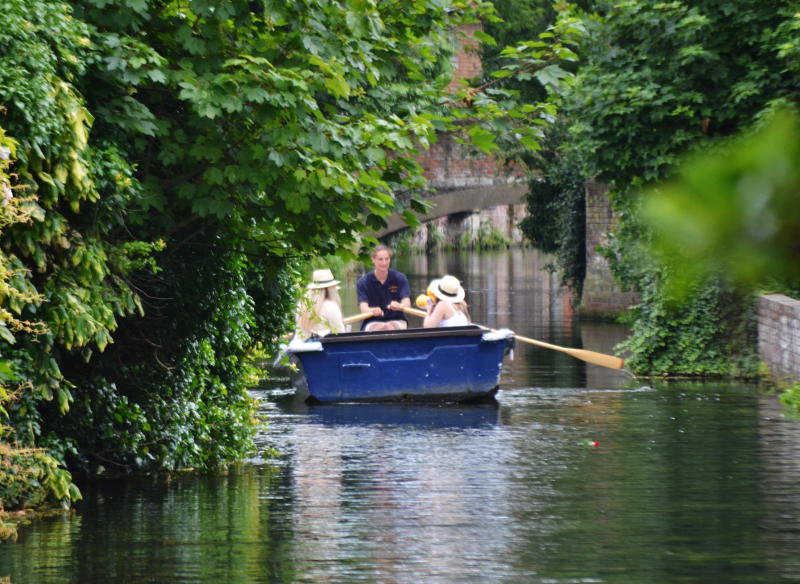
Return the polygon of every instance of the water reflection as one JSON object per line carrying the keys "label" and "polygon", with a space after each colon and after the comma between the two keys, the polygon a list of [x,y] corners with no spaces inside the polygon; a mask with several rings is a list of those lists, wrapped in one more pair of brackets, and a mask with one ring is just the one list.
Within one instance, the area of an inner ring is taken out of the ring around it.
{"label": "water reflection", "polygon": [[495,399],[494,403],[473,405],[469,404],[461,405],[455,404],[437,405],[389,404],[343,404],[317,405],[308,407],[308,414],[311,420],[319,424],[349,425],[416,426],[426,428],[476,428],[497,423],[499,405]]}
{"label": "water reflection", "polygon": [[359,405],[349,409],[345,406],[312,407],[304,421],[294,426],[291,441],[302,446],[292,457],[292,474],[298,495],[293,514],[297,540],[295,560],[304,582],[350,582],[364,580],[386,582],[414,582],[424,573],[426,582],[467,582],[477,578],[474,562],[499,545],[507,528],[502,516],[490,517],[484,512],[494,501],[508,499],[503,481],[487,480],[485,474],[495,469],[494,448],[486,448],[496,431],[497,408],[486,406],[442,408],[443,420],[433,416],[435,408]]}

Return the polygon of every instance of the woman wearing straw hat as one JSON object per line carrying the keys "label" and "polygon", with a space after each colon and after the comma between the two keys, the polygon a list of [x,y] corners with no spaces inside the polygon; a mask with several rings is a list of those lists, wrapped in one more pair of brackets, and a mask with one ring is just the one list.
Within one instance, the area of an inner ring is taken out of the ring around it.
{"label": "woman wearing straw hat", "polygon": [[427,315],[424,320],[423,327],[427,328],[457,326],[464,326],[470,324],[471,319],[465,301],[465,292],[459,280],[451,275],[446,275],[429,283],[429,289],[437,301],[430,300],[427,304]]}
{"label": "woman wearing straw hat", "polygon": [[340,333],[346,330],[341,307],[341,302],[338,292],[339,281],[335,280],[330,269],[318,269],[313,272],[312,281],[307,287],[307,291],[304,298],[300,301],[296,323],[297,334],[300,338],[305,339],[315,336],[321,337],[331,333]]}

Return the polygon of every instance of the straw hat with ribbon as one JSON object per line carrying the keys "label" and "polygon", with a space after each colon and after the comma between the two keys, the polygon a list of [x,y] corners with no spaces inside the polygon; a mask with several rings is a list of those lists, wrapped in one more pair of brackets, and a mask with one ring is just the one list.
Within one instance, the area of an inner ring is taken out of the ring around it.
{"label": "straw hat with ribbon", "polygon": [[320,289],[338,285],[340,281],[334,279],[331,269],[324,269],[314,270],[312,276],[312,282],[307,285],[308,289]]}
{"label": "straw hat with ribbon", "polygon": [[465,292],[458,279],[451,275],[446,275],[441,278],[432,281],[429,288],[434,295],[441,300],[447,300],[451,302],[460,302],[464,300]]}

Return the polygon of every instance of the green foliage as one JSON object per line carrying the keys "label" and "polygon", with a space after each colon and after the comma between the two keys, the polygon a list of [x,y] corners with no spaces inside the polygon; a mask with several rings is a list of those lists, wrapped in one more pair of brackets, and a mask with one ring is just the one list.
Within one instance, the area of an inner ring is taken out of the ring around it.
{"label": "green foliage", "polygon": [[65,2],[7,2],[4,26],[0,33],[0,102],[7,104],[5,123],[16,139],[14,174],[25,197],[20,201],[29,221],[15,223],[2,231],[3,263],[14,272],[8,283],[11,290],[0,301],[24,320],[39,320],[44,325],[35,337],[23,336],[10,348],[2,350],[20,383],[29,388],[8,409],[20,444],[47,446],[63,451],[70,439],[52,440],[44,436],[40,407],[51,407],[63,416],[75,399],[75,384],[63,376],[63,359],[74,356],[87,362],[95,351],[101,351],[112,341],[118,318],[139,310],[139,299],[124,279],[143,248],[124,248],[132,242],[116,240],[111,235],[124,225],[124,206],[135,194],[132,165],[122,162],[113,149],[89,143],[93,117],[74,84],[86,72],[91,46],[89,26],[73,18]]}
{"label": "green foliage", "polygon": [[681,154],[699,143],[734,133],[744,128],[771,98],[791,95],[797,87],[796,77],[775,55],[784,41],[794,42],[792,36],[779,37],[775,31],[794,19],[795,3],[787,1],[766,4],[753,0],[650,3],[636,0],[608,4],[591,26],[583,51],[585,61],[577,75],[567,108],[573,118],[575,138],[587,156],[591,172],[600,180],[616,184],[618,199],[642,183],[649,183],[669,175]]}
{"label": "green foliage", "polygon": [[[32,333],[43,332],[42,324],[29,321],[23,321],[18,316],[25,306],[41,301],[40,297],[27,281],[25,270],[14,264],[13,259],[8,257],[0,248],[0,343],[14,344],[16,340],[14,332]],[[22,197],[14,176],[7,172],[15,159],[17,143],[5,134],[5,130],[0,126],[0,232],[11,225],[30,222],[33,211],[30,204],[35,200],[30,197]]]}
{"label": "green foliage", "polygon": [[710,153],[697,156],[682,167],[676,179],[648,194],[645,200],[645,218],[654,234],[654,246],[664,262],[674,266],[673,289],[679,293],[710,269],[726,273],[743,287],[752,290],[777,283],[785,289],[800,287],[800,249],[797,236],[800,231],[800,206],[797,201],[800,184],[800,124],[795,113],[780,110],[756,132],[740,137]]}
{"label": "green foliage", "polygon": [[[482,58],[485,71],[501,70],[507,56],[503,49],[529,43],[534,39],[539,43],[543,42],[536,37],[545,32],[558,20],[559,11],[565,12],[567,8],[564,3],[555,3],[550,0],[493,0],[497,18],[487,20],[484,29],[493,41],[482,45]],[[501,73],[504,79],[503,86],[518,91],[521,103],[533,103],[547,99],[547,84],[535,82],[531,75],[518,76],[505,73]],[[578,1],[569,3],[586,11],[592,2],[586,1]],[[567,63],[567,70],[575,70],[574,64]]]}
{"label": "green foliage", "polygon": [[[526,237],[545,252],[555,254],[551,268],[561,273],[562,282],[580,293],[585,272],[585,222],[584,187],[585,177],[579,153],[566,148],[568,140],[564,119],[557,118],[549,127],[539,129],[537,147],[520,151],[512,144],[504,143],[506,156],[516,158],[532,170],[527,197],[528,215],[519,225]],[[563,25],[569,26],[578,18],[576,9],[590,9],[591,2],[560,3],[513,0],[498,0],[495,5],[499,19],[486,23],[486,30],[498,41],[496,45],[484,45],[484,68],[489,70],[500,67],[512,53],[500,47],[508,46],[519,48],[537,47],[541,50]],[[521,103],[533,104],[549,97],[550,104],[557,104],[565,86],[569,86],[570,73],[578,68],[578,58],[574,54],[567,59],[536,73],[511,74],[508,70],[501,69],[495,76],[500,76],[502,88],[512,90]],[[578,27],[579,34],[570,39],[574,43],[584,35],[584,27]]]}
{"label": "green foliage", "polygon": [[664,271],[652,269],[641,275],[641,303],[633,309],[630,319],[633,334],[619,346],[617,350],[629,352],[632,356],[626,359],[626,366],[640,375],[659,376],[727,377],[755,377],[758,371],[757,338],[755,323],[755,303],[751,296],[738,294],[720,278],[711,279],[698,285],[680,302],[674,302],[664,294]]}
{"label": "green foliage", "polygon": [[[435,103],[440,85],[441,62],[448,56],[444,8],[433,2],[368,7],[362,3],[268,3],[263,13],[252,12],[249,1],[227,2],[224,10],[208,10],[200,3],[176,14],[171,3],[140,16],[159,40],[152,49],[120,53],[112,68],[106,58],[85,82],[96,109],[116,114],[102,117],[128,130],[147,124],[155,130],[130,144],[129,158],[142,158],[150,174],[146,196],[149,206],[182,205],[181,213],[225,224],[236,238],[255,243],[275,255],[331,253],[355,243],[356,235],[374,226],[395,209],[391,192],[420,186],[419,169],[410,157],[433,136],[430,122],[416,112]],[[136,44],[123,26],[102,26],[109,7],[85,5],[80,14],[98,25],[95,44],[106,47]],[[124,87],[135,77],[136,108]],[[402,61],[393,58],[398,53],[406,55]],[[401,86],[410,91],[398,96]],[[160,73],[146,75],[140,69]]]}
{"label": "green foliage", "polygon": [[555,256],[553,267],[560,272],[562,282],[570,287],[580,295],[586,268],[585,237],[585,178],[582,164],[576,152],[565,147],[564,125],[556,125],[551,128],[542,144],[542,149],[536,153],[528,163],[533,168],[540,169],[529,182],[529,188],[526,198],[528,214],[520,223],[520,228],[527,238],[544,252]]}
{"label": "green foliage", "polygon": [[[59,461],[43,449],[21,447],[15,439],[12,428],[6,425],[11,407],[24,395],[31,391],[30,384],[19,383],[12,360],[0,359],[0,512],[23,507],[36,507],[48,502],[58,502],[66,506],[81,498],[80,493],[73,483],[71,474],[61,466]],[[7,256],[0,249],[0,357],[10,353],[7,347],[17,342],[19,336],[42,334],[45,330],[43,323],[21,320],[13,315],[42,300],[25,284],[26,272],[12,265]],[[7,172],[14,160],[17,143],[5,135],[4,129],[0,126],[0,231],[9,226],[30,221],[32,197],[21,197],[13,176]],[[12,524],[6,524],[0,516],[0,539],[16,535]]]}
{"label": "green foliage", "polygon": [[510,240],[490,221],[482,221],[479,226],[476,238],[472,245],[476,248],[483,250],[490,249],[507,248],[510,244]]}
{"label": "green foliage", "polygon": [[800,383],[795,383],[781,392],[779,398],[782,404],[794,412],[800,415]]}
{"label": "green foliage", "polygon": [[0,510],[38,507],[49,501],[67,506],[81,498],[80,492],[73,483],[71,474],[60,466],[58,461],[41,449],[21,448],[0,442],[0,456],[4,462],[0,470]]}
{"label": "green foliage", "polygon": [[[546,100],[526,101],[521,98],[522,93],[517,82],[533,82],[539,89],[535,94],[540,94],[543,87],[547,92],[557,90],[570,75],[561,65],[576,62],[577,56],[572,49],[586,33],[581,19],[574,15],[569,4],[558,5],[560,15],[547,30],[539,33],[534,40],[525,40],[505,47],[500,51],[497,69],[487,69],[486,79],[471,80],[456,89],[453,104],[459,106],[450,110],[453,121],[458,125],[470,120],[474,122],[465,131],[470,140],[483,154],[501,150],[508,156],[519,156],[521,152],[538,151],[544,129],[555,120],[557,109],[555,103]],[[485,33],[481,36],[484,46],[496,43],[491,36]],[[469,142],[465,136],[456,141]]]}
{"label": "green foliage", "polygon": [[184,250],[178,257],[162,254],[159,273],[137,282],[137,287],[146,286],[150,296],[143,301],[146,319],[132,317],[122,320],[114,342],[89,372],[78,358],[64,361],[65,374],[79,386],[81,398],[66,415],[58,415],[52,408],[44,410],[46,425],[62,435],[74,435],[78,441],[76,453],[67,456],[73,467],[92,473],[113,473],[154,468],[213,467],[238,458],[252,450],[252,433],[257,424],[255,402],[246,394],[263,347],[272,342],[271,335],[286,329],[294,307],[293,283],[298,276],[278,259],[270,265],[214,244]]}

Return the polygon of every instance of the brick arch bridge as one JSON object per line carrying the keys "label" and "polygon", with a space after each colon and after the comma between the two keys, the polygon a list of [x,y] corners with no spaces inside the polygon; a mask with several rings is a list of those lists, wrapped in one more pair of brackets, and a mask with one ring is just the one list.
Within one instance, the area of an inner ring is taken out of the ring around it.
{"label": "brick arch bridge", "polygon": [[[418,216],[422,222],[445,216],[460,214],[503,205],[515,205],[523,202],[526,190],[523,174],[517,169],[504,169],[498,160],[490,156],[476,157],[468,155],[450,134],[442,134],[431,148],[418,157],[430,185],[436,192],[425,200],[431,205],[429,212]],[[464,79],[474,78],[482,73],[482,63],[475,33],[483,28],[480,23],[461,25],[456,32],[459,49],[454,58],[455,69],[450,87],[451,91]],[[401,216],[395,215],[389,219],[387,227],[377,233],[378,238],[382,238],[407,228]]]}
{"label": "brick arch bridge", "polygon": [[[441,217],[475,212],[485,209],[500,206],[518,205],[524,203],[524,199],[527,188],[524,182],[499,180],[495,183],[472,186],[438,188],[434,195],[424,199],[430,206],[427,212],[423,214],[417,214],[418,219],[423,223]],[[388,219],[387,226],[376,234],[378,238],[383,238],[408,228],[402,216],[395,214]]]}

